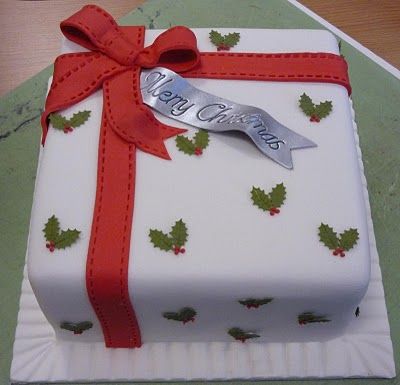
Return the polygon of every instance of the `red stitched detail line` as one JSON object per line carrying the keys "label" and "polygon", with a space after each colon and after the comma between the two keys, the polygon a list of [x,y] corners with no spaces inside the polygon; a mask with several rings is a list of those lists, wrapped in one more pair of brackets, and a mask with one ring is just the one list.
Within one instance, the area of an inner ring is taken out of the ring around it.
{"label": "red stitched detail line", "polygon": [[97,183],[96,202],[92,226],[92,230],[86,271],[87,289],[90,300],[100,322],[102,327],[106,345],[110,344],[111,338],[108,322],[101,309],[96,297],[94,286],[94,275],[93,271],[96,252],[98,231],[102,210],[104,183],[104,176],[106,156],[106,142],[108,126],[104,118],[102,120],[102,124],[100,130],[99,154]]}
{"label": "red stitched detail line", "polygon": [[240,80],[284,81],[318,82],[322,81],[341,85],[347,88],[350,95],[351,89],[347,71],[347,64],[341,56],[328,53],[284,53],[280,54],[238,53],[222,53],[204,52],[199,54],[201,55],[201,65],[199,69],[189,70],[181,75],[185,77],[193,77]]}

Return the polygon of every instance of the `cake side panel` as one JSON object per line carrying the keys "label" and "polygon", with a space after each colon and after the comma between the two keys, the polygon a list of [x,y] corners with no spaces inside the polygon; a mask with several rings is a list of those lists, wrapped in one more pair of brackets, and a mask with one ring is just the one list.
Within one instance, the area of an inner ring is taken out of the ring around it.
{"label": "cake side panel", "polygon": [[[90,118],[82,125],[75,128],[73,132],[65,133],[50,126],[45,146],[43,147],[40,168],[38,173],[32,215],[27,259],[29,280],[42,310],[56,331],[58,338],[73,338],[79,342],[83,336],[74,335],[71,331],[61,329],[60,325],[64,322],[76,323],[89,321],[95,326],[84,332],[85,340],[103,341],[103,337],[97,318],[88,300],[85,277],[87,251],[90,239],[96,184],[97,154],[102,108],[102,92],[98,91],[83,101],[59,113],[68,118],[82,111],[90,111]],[[46,246],[48,242],[43,231],[46,224],[53,215],[59,220],[60,230],[76,229],[80,232],[79,239],[69,247],[52,251]]]}

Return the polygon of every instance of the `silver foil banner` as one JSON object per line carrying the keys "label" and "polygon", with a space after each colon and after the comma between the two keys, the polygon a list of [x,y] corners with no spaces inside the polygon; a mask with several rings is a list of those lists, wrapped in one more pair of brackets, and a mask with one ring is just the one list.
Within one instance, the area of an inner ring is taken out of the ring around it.
{"label": "silver foil banner", "polygon": [[289,169],[293,168],[291,153],[292,149],[315,147],[315,143],[289,129],[277,121],[264,110],[251,106],[241,105],[202,91],[194,87],[185,79],[174,72],[164,68],[158,67],[150,70],[143,70],[141,74],[141,89],[143,102],[155,110],[168,117],[199,128],[215,132],[220,132],[236,130],[246,133],[261,151],[264,154],[279,164]]}

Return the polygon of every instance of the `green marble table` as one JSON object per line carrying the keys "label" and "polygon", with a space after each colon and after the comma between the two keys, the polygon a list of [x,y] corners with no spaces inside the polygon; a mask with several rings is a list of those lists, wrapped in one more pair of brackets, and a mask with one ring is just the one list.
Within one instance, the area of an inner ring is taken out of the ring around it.
{"label": "green marble table", "polygon": [[[397,367],[400,368],[400,309],[398,300],[400,289],[400,232],[400,81],[347,43],[342,42],[342,52],[349,63],[355,109],[369,190],[374,224],[383,277]],[[17,317],[20,290],[39,147],[40,129],[39,118],[43,105],[47,81],[52,69],[48,68],[0,99],[0,274],[0,384],[8,384],[13,341]],[[150,28],[165,28],[178,24],[194,27],[290,28],[323,28],[320,24],[284,0],[201,0],[176,0],[172,1],[152,0],[120,20],[121,24],[143,24]],[[398,384],[397,379],[386,380],[367,379],[363,380],[333,380],[307,381],[306,384],[319,384]],[[293,381],[276,381],[275,384],[293,384]]]}

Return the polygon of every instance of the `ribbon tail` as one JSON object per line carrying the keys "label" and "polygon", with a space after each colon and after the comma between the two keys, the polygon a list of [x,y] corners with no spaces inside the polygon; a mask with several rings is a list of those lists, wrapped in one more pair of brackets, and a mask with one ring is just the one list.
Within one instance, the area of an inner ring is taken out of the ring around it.
{"label": "ribbon tail", "polygon": [[143,104],[140,89],[140,68],[128,70],[105,81],[103,86],[104,96],[104,106],[107,118],[114,131],[126,141],[134,144],[143,151],[168,160],[170,157],[164,143],[164,139],[177,135],[185,131],[181,129],[166,125],[158,121],[154,116],[151,110]]}
{"label": "ribbon tail", "polygon": [[249,127],[245,132],[253,141],[263,154],[287,169],[293,169],[293,162],[291,154],[291,150],[316,147],[317,145],[309,139],[293,131],[280,123],[268,114],[261,110],[260,110],[262,118],[266,125],[263,129],[253,127]]}

